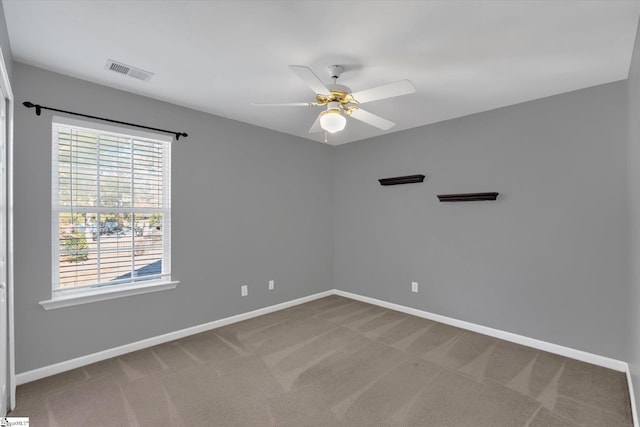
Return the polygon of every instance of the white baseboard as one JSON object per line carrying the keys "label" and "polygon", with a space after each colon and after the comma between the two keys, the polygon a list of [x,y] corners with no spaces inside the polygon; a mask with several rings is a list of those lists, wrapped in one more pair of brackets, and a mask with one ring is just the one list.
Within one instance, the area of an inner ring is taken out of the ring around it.
{"label": "white baseboard", "polygon": [[16,386],[33,381],[118,356],[178,339],[252,318],[287,308],[334,294],[334,290],[327,291],[244,313],[176,331],[91,354],[18,374],[15,375]]}
{"label": "white baseboard", "polygon": [[339,290],[335,290],[335,294],[338,295],[383,307],[457,327],[497,338],[582,361],[622,372],[628,371],[628,366],[626,362],[586,352],[528,337],[460,320],[401,305],[392,303]]}
{"label": "white baseboard", "polygon": [[634,426],[639,427],[637,412],[629,367],[626,362],[586,352],[528,337],[444,316],[409,307],[339,290],[333,289],[301,298],[195,326],[106,350],[25,372],[15,375],[16,384],[19,385],[118,356],[224,326],[328,296],[337,295],[435,321],[490,336],[585,362],[626,373],[631,403]]}

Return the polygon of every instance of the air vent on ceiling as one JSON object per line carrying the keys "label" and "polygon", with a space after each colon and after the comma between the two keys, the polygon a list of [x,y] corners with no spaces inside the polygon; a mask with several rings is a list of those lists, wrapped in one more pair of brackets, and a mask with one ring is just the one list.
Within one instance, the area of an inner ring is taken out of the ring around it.
{"label": "air vent on ceiling", "polygon": [[106,69],[125,75],[141,80],[145,81],[149,81],[154,74],[150,72],[131,66],[124,64],[108,59],[104,69]]}

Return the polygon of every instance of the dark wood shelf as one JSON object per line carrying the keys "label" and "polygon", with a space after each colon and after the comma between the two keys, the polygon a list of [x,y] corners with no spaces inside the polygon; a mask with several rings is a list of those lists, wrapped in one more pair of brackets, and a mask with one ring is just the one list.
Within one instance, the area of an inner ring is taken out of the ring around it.
{"label": "dark wood shelf", "polygon": [[475,201],[496,200],[499,193],[497,192],[487,192],[485,193],[475,193],[453,194],[446,194],[437,196],[441,202],[454,202]]}
{"label": "dark wood shelf", "polygon": [[414,183],[419,183],[424,181],[425,175],[411,175],[409,176],[395,177],[389,178],[379,179],[380,184],[383,186],[396,185]]}

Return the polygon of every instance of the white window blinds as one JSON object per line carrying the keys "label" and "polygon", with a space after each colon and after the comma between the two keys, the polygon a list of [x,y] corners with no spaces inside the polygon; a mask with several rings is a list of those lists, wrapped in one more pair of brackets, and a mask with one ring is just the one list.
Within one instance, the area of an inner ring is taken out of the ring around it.
{"label": "white window blinds", "polygon": [[170,199],[170,171],[171,139],[158,135],[56,117],[53,123],[52,214],[53,296],[69,291],[144,282],[170,280],[170,228],[171,220]]}

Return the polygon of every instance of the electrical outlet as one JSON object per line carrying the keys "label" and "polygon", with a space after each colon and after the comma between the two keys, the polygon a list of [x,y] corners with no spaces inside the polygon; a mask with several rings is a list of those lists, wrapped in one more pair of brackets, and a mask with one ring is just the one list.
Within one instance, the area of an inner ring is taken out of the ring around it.
{"label": "electrical outlet", "polygon": [[411,282],[411,291],[417,293],[418,291],[418,282]]}
{"label": "electrical outlet", "polygon": [[268,287],[269,290],[274,290],[274,282],[275,284],[274,280],[269,280]]}
{"label": "electrical outlet", "polygon": [[248,294],[248,285],[242,285],[241,288],[241,296],[247,296]]}

